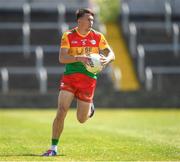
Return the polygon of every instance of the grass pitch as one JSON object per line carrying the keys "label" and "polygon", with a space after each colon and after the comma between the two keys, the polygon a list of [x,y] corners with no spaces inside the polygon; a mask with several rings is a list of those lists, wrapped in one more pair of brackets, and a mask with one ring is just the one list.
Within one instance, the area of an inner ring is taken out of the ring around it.
{"label": "grass pitch", "polygon": [[180,161],[180,110],[160,110],[150,109],[146,110],[140,109],[120,109],[116,110],[110,109],[97,109],[95,116],[84,124],[79,124],[76,119],[76,114],[75,110],[70,110],[66,119],[64,131],[60,141],[59,150],[59,156],[55,157],[41,157],[40,155],[49,148],[51,136],[51,126],[56,110],[42,110],[20,109],[0,109],[0,161],[127,161]]}

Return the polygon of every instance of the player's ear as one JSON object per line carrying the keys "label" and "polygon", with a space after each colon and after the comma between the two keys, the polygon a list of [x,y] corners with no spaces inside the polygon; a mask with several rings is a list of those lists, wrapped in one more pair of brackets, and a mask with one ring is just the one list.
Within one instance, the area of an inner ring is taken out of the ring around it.
{"label": "player's ear", "polygon": [[81,20],[79,19],[81,18],[77,19],[77,23],[79,24]]}

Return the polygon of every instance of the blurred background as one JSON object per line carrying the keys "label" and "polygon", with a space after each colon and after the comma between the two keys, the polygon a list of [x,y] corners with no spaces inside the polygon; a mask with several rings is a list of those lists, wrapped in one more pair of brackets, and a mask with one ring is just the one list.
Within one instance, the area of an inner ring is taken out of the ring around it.
{"label": "blurred background", "polygon": [[180,107],[180,50],[179,46],[180,0],[0,0],[0,107],[56,107],[59,83],[59,80],[63,73],[64,69],[64,65],[58,63],[59,48],[61,37],[63,32],[76,26],[75,12],[78,8],[87,7],[91,8],[96,14],[94,28],[103,33],[116,55],[116,60],[101,73],[99,77],[94,100],[96,106],[101,107],[165,107]]}

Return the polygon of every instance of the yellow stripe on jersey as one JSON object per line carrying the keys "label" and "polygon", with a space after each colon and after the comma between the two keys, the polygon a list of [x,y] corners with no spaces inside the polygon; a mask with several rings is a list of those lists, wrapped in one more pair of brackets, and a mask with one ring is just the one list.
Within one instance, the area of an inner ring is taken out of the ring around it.
{"label": "yellow stripe on jersey", "polygon": [[61,48],[70,48],[70,44],[67,36],[68,34],[68,32],[66,32],[62,35],[61,42]]}
{"label": "yellow stripe on jersey", "polygon": [[104,35],[100,33],[101,37],[99,45],[100,50],[105,50],[103,49],[109,48],[109,46],[106,39],[105,39]]}

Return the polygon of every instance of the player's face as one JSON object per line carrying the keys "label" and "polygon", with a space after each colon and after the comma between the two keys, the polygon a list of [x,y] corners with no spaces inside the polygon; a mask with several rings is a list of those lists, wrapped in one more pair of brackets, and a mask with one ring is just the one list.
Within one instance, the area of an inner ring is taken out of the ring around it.
{"label": "player's face", "polygon": [[94,17],[90,14],[86,13],[84,16],[79,19],[79,22],[81,26],[85,29],[90,30],[92,28],[94,20]]}

